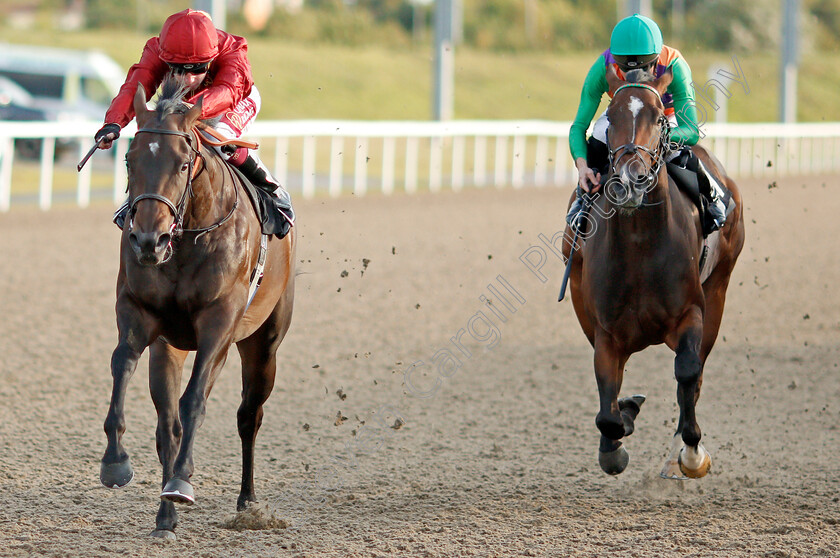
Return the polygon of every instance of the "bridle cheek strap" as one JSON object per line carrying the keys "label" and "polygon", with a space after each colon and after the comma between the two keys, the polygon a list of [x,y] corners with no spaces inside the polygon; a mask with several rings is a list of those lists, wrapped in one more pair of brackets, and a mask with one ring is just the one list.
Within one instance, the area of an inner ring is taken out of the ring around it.
{"label": "bridle cheek strap", "polygon": [[197,131],[194,127],[190,132],[183,132],[176,130],[172,130],[148,128],[142,128],[137,130],[136,134],[151,133],[184,137],[193,154],[188,163],[188,175],[187,184],[176,206],[165,196],[158,194],[141,194],[132,200],[129,210],[129,215],[133,217],[138,202],[148,198],[165,204],[170,210],[175,218],[170,228],[170,234],[183,232],[183,220],[188,196],[192,198],[192,182],[205,165],[200,166],[196,164],[202,159],[198,146],[200,146],[200,138]]}

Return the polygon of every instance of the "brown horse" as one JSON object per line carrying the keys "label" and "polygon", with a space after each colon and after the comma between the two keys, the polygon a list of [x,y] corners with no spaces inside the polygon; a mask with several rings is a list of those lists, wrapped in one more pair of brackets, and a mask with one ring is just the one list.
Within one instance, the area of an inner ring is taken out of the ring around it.
{"label": "brown horse", "polygon": [[[608,474],[621,474],[630,459],[620,439],[631,434],[644,396],[618,399],[626,363],[630,355],[652,345],[664,343],[676,353],[675,368],[680,416],[669,457],[661,474],[666,478],[703,477],[711,467],[711,458],[700,443],[701,435],[695,413],[705,362],[715,342],[721,321],[730,276],[745,240],[741,198],[735,183],[727,177],[718,161],[699,145],[692,149],[730,191],[736,205],[720,231],[702,274],[699,265],[704,244],[698,210],[685,193],[678,189],[668,175],[664,159],[669,151],[668,123],[661,98],[673,78],[670,72],[644,83],[626,83],[610,72],[607,79],[614,95],[608,108],[609,180],[593,203],[581,249],[574,252],[570,277],[573,304],[579,323],[594,349],[594,366],[601,405],[595,421],[600,431],[599,464]],[[566,242],[563,250],[568,259],[571,246]]]}
{"label": "brown horse", "polygon": [[[124,406],[127,384],[143,351],[150,346],[150,392],[158,414],[156,445],[163,472],[161,500],[153,536],[173,539],[177,520],[174,502],[193,504],[193,447],[197,431],[204,418],[207,399],[232,343],[236,343],[242,362],[242,400],[237,415],[243,455],[242,480],[236,509],[241,510],[255,500],[253,481],[254,442],[263,417],[263,405],[274,386],[277,350],[291,323],[294,286],[295,228],[285,239],[267,238],[267,250],[261,254],[261,225],[235,175],[213,149],[202,146],[195,128],[201,112],[201,100],[190,109],[182,101],[184,92],[168,80],[154,111],[147,110],[144,87],[139,86],[133,102],[139,130],[126,156],[130,210],[122,235],[116,309],[119,342],[112,356],[113,393],[104,427],[108,441],[99,476],[105,487],[124,487],[134,476],[128,455],[120,442],[125,429]],[[197,351],[191,376],[181,396],[182,368],[189,351]],[[258,275],[264,257],[263,278],[251,301],[251,275]]]}

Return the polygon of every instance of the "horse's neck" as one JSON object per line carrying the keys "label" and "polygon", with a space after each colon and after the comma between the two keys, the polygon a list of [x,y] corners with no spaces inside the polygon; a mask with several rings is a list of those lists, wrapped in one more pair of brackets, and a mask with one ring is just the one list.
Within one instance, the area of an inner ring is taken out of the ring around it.
{"label": "horse's neck", "polygon": [[234,202],[234,195],[230,181],[224,180],[224,163],[222,159],[205,147],[201,152],[201,161],[198,162],[199,168],[193,182],[193,197],[191,201],[185,225],[189,228],[200,228],[209,226],[227,215]]}
{"label": "horse's neck", "polygon": [[649,192],[644,206],[628,214],[622,213],[620,209],[616,209],[616,213],[610,218],[605,219],[608,231],[607,236],[613,245],[642,244],[652,246],[661,242],[665,236],[662,231],[672,224],[671,213],[673,205],[672,194],[675,189],[670,187],[667,174],[664,167],[657,177],[657,185]]}

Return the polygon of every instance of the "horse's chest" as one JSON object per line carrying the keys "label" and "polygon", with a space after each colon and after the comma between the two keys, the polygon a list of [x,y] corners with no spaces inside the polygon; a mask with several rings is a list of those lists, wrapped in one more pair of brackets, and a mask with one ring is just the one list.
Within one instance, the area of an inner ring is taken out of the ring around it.
{"label": "horse's chest", "polygon": [[175,307],[184,312],[210,304],[236,288],[241,279],[243,266],[235,260],[222,260],[215,257],[205,256],[186,263],[174,261],[156,269],[129,275],[129,285],[136,298],[143,302],[146,307],[152,309],[156,308],[161,309]]}
{"label": "horse's chest", "polygon": [[682,279],[687,272],[679,262],[663,262],[656,265],[646,265],[642,262],[614,267],[609,265],[601,272],[596,273],[593,281],[596,321],[617,338],[624,339],[629,345],[659,343],[674,326],[684,308],[685,292]]}

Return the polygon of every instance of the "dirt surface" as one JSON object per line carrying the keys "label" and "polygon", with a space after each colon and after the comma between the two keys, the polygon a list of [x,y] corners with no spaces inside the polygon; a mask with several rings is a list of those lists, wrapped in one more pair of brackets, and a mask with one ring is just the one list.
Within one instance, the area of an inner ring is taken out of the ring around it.
{"label": "dirt surface", "polygon": [[[708,362],[697,416],[714,463],[709,477],[691,482],[659,479],[677,415],[672,353],[660,346],[630,359],[623,394],[644,393],[649,397],[626,444],[632,458],[625,474],[609,478],[597,467],[597,397],[590,350],[567,303],[556,303],[563,268],[539,238],[559,230],[570,189],[526,189],[298,202],[300,274],[292,329],[280,350],[282,364],[257,442],[256,485],[261,505],[243,514],[234,514],[241,464],[235,414],[239,401],[239,362],[234,350],[212,394],[196,445],[196,506],[181,509],[177,542],[150,539],[158,502],[160,474],[154,443],[155,417],[147,386],[147,361],[142,360],[128,392],[126,445],[136,470],[136,480],[123,490],[107,490],[98,483],[99,460],[106,445],[102,427],[110,395],[109,357],[117,339],[113,308],[118,242],[109,207],[52,210],[16,209],[0,218],[0,556],[334,556],[720,556],[798,557],[840,556],[840,369],[840,261],[837,256],[840,207],[837,177],[742,181],[747,210],[747,243],[734,273],[719,341]],[[530,262],[544,254],[543,282],[518,258],[532,246]],[[409,369],[412,389],[429,392],[425,398],[413,397],[403,375]]]}

